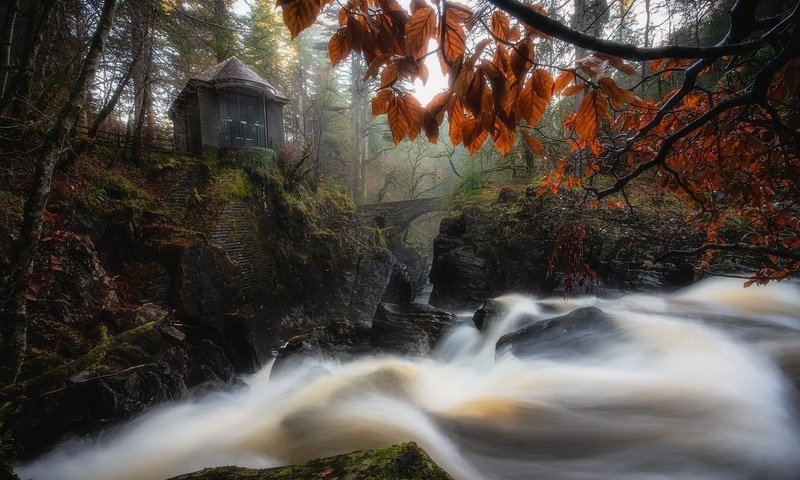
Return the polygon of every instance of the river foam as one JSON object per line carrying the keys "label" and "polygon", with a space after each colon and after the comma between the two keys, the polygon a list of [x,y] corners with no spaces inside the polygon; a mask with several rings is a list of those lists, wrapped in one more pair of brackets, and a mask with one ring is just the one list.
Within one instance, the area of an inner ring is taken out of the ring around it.
{"label": "river foam", "polygon": [[[269,367],[247,378],[244,387],[158,407],[125,425],[103,433],[91,440],[67,442],[33,463],[16,467],[20,477],[41,480],[161,480],[180,473],[215,465],[276,466],[312,458],[414,440],[458,480],[549,479],[800,479],[800,432],[794,407],[797,394],[778,365],[800,357],[800,290],[788,284],[742,289],[740,281],[713,281],[670,295],[631,295],[615,299],[580,298],[539,300],[515,294],[499,298],[510,307],[507,316],[480,333],[466,321],[453,328],[432,359],[369,357],[346,363],[307,359],[270,377]],[[510,354],[495,355],[494,346],[500,336],[520,326],[523,319],[541,321],[582,306],[596,306],[610,315],[619,335],[591,337],[596,344],[589,354],[571,355],[562,344],[542,344],[536,352],[521,359]]]}

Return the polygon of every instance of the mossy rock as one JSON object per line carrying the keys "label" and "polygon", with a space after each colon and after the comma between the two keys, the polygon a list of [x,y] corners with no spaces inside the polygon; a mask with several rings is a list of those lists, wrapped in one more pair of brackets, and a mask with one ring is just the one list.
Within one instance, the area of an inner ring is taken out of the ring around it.
{"label": "mossy rock", "polygon": [[175,477],[170,480],[304,480],[322,478],[329,480],[452,480],[451,476],[433,462],[427,454],[413,442],[409,442],[394,446],[350,453],[321,459],[317,459],[290,466],[259,470],[236,467],[222,467],[205,469],[201,471]]}

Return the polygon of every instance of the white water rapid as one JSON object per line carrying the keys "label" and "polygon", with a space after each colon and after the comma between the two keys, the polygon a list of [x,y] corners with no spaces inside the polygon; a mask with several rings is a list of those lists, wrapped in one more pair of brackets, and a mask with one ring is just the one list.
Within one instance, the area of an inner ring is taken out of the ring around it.
{"label": "white water rapid", "polygon": [[[778,366],[800,372],[800,290],[797,285],[781,284],[743,289],[741,280],[716,280],[670,295],[631,295],[615,299],[537,299],[514,295],[499,298],[510,306],[510,313],[482,334],[466,323],[455,326],[432,359],[372,357],[348,363],[308,360],[269,378],[269,368],[248,377],[244,387],[158,408],[93,440],[67,442],[34,463],[16,466],[21,478],[43,480],[162,480],[174,475],[216,465],[270,466],[414,440],[458,480],[551,479],[684,479],[800,479],[800,431],[796,414],[797,392]],[[591,334],[580,339],[592,347],[577,355],[565,340],[543,345],[525,359],[502,353],[495,358],[495,344],[500,336],[519,327],[520,320],[540,321],[589,304],[611,315],[617,335]]]}

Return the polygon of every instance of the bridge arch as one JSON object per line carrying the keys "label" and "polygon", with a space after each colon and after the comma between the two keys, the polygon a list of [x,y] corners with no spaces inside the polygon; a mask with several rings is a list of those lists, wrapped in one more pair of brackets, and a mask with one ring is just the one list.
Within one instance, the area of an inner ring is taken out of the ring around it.
{"label": "bridge arch", "polygon": [[408,228],[413,221],[423,214],[442,210],[444,206],[444,197],[431,197],[361,205],[357,207],[357,215],[361,220],[362,224],[374,228],[393,228],[398,241],[402,241]]}

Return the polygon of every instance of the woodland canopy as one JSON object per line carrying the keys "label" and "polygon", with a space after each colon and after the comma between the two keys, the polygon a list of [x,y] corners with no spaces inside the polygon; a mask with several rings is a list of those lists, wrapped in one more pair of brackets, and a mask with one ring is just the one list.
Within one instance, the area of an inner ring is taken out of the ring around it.
{"label": "woodland canopy", "polygon": [[[686,222],[703,231],[707,241],[698,250],[712,253],[719,250],[756,252],[768,255],[772,263],[757,273],[760,279],[788,278],[800,268],[800,159],[798,95],[800,91],[800,4],[738,0],[726,12],[713,2],[703,7],[719,12],[708,20],[727,23],[727,32],[716,43],[705,45],[682,44],[679,36],[665,39],[663,46],[651,46],[649,2],[645,5],[646,22],[642,46],[607,38],[599,26],[612,3],[574,1],[572,27],[548,16],[548,10],[540,4],[515,0],[489,0],[469,5],[446,0],[412,0],[407,7],[394,0],[366,0],[328,3],[317,0],[278,0],[284,21],[294,37],[314,23],[324,9],[337,12],[339,27],[328,42],[331,63],[336,65],[352,53],[362,57],[367,66],[364,79],[376,78],[381,84],[372,99],[372,115],[386,114],[394,143],[423,134],[435,144],[445,123],[453,145],[462,144],[473,154],[489,139],[502,156],[512,149],[518,135],[536,156],[545,156],[544,139],[537,134],[546,111],[562,98],[575,96],[576,111],[562,115],[563,139],[571,147],[539,188],[538,194],[557,194],[563,190],[582,188],[587,192],[590,205],[606,198],[614,206],[636,210],[629,191],[633,183],[650,182],[678,197],[688,210]],[[408,81],[428,79],[427,57],[435,56],[450,85],[424,106],[408,88]],[[554,62],[552,54],[542,59],[541,51],[551,51],[560,43],[573,47],[575,60]],[[621,2],[621,27],[633,2]],[[736,224],[721,234],[721,226]]]}

